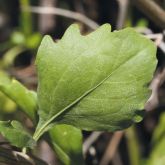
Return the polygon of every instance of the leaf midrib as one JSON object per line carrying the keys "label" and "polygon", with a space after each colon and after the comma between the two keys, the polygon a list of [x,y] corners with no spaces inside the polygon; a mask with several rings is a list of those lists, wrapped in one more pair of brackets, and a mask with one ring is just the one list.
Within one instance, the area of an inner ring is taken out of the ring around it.
{"label": "leaf midrib", "polygon": [[95,86],[87,91],[82,95],[70,104],[64,108],[56,114],[50,118],[47,122],[46,121],[44,125],[43,123],[43,126],[34,134],[33,138],[36,140],[40,139],[39,138],[43,133],[45,129],[52,121],[63,113],[68,109],[77,103],[81,100],[86,96],[89,94],[97,88],[105,82],[103,81],[105,81],[117,71],[118,71],[119,68],[126,64],[131,60],[138,56],[139,55],[143,55],[145,54],[140,54],[147,49],[149,48],[147,47],[141,51],[137,53],[135,54],[137,55],[132,56],[128,59],[125,60],[127,61],[125,61],[120,65],[105,78],[99,83]]}

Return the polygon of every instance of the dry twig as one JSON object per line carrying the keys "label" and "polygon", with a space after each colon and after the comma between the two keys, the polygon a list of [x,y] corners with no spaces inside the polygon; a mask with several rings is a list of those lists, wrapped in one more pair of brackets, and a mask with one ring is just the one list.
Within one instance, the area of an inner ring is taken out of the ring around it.
{"label": "dry twig", "polygon": [[156,46],[159,46],[163,40],[163,35],[160,33],[156,33],[158,34],[150,34],[146,35],[147,38],[155,40],[156,41],[154,41]]}
{"label": "dry twig", "polygon": [[31,6],[33,7],[28,8],[30,7],[22,7],[22,10],[25,11],[26,11],[39,14],[53,14],[62,16],[74,19],[84,23],[84,24],[88,26],[92,29],[95,29],[99,27],[99,25],[95,22],[84,15],[77,12],[75,12],[68,10],[59,8],[49,7],[37,7]]}
{"label": "dry twig", "polygon": [[[38,18],[39,26],[39,28],[40,32],[44,33],[51,29],[53,29],[55,27],[56,21],[55,16],[50,14],[51,15],[40,14]],[[46,0],[48,1],[43,0],[39,0],[39,2],[40,6],[44,7],[48,7],[55,6],[56,4],[56,0]]]}
{"label": "dry twig", "polygon": [[113,159],[112,160],[112,164],[115,165],[123,165],[123,163],[121,159],[119,151],[117,151],[116,154],[115,154]]}
{"label": "dry twig", "polygon": [[119,29],[123,28],[125,20],[127,15],[129,2],[128,0],[117,0],[119,5],[119,9],[117,23],[116,28]]}
{"label": "dry twig", "polygon": [[165,12],[157,3],[152,0],[132,0],[135,5],[136,6],[137,6],[139,10],[140,10],[147,16],[156,24],[160,27],[164,29],[165,27]]}
{"label": "dry twig", "polygon": [[93,132],[85,141],[83,145],[83,153],[85,156],[87,152],[90,147],[99,137],[102,133],[103,132]]}
{"label": "dry twig", "polygon": [[32,155],[30,155],[30,156],[24,153],[20,152],[14,151],[10,149],[5,148],[0,146],[0,164],[21,165],[48,165],[47,163],[37,158]]}
{"label": "dry twig", "polygon": [[114,153],[115,154],[121,139],[124,133],[123,131],[121,131],[114,133],[114,134],[111,139],[106,150],[100,163],[100,165],[108,165],[108,164],[112,159],[114,157]]}

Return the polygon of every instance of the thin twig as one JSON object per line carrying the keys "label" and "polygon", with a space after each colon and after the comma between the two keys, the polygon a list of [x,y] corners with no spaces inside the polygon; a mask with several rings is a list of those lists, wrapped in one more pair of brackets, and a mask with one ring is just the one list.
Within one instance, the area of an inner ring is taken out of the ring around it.
{"label": "thin twig", "polygon": [[[54,15],[50,15],[40,14],[38,18],[39,29],[41,33],[42,31],[43,35],[45,33],[49,30],[53,29],[54,28],[56,23],[56,19]],[[43,0],[39,0],[39,5],[43,7],[49,7],[56,6],[56,0],[45,0],[47,1]]]}
{"label": "thin twig", "polygon": [[93,132],[85,141],[83,145],[83,153],[85,156],[87,152],[90,147],[99,137],[102,133],[103,132]]}
{"label": "thin twig", "polygon": [[120,155],[119,151],[116,151],[116,155],[115,153],[113,160],[112,158],[112,164],[115,165],[123,165]]}
{"label": "thin twig", "polygon": [[99,25],[95,22],[84,15],[77,12],[75,12],[68,10],[59,8],[51,7],[37,7],[33,6],[29,8],[30,7],[24,7],[23,5],[22,10],[25,11],[26,11],[39,14],[53,14],[62,16],[74,19],[84,23],[84,24],[88,26],[92,29],[94,30],[95,29],[99,27]]}
{"label": "thin twig", "polygon": [[152,0],[131,0],[138,8],[140,10],[147,16],[156,24],[160,27],[164,29],[165,27],[165,11],[157,4]]}
{"label": "thin twig", "polygon": [[137,28],[133,28],[139,33],[141,33],[146,35],[154,33],[152,31],[152,30],[146,27],[135,27]]}
{"label": "thin twig", "polygon": [[114,157],[114,153],[115,154],[121,139],[124,133],[123,131],[121,131],[114,133],[114,134],[110,141],[106,150],[100,163],[100,165],[108,165],[108,164],[112,159]]}
{"label": "thin twig", "polygon": [[127,14],[128,10],[129,1],[127,0],[117,0],[119,5],[119,9],[117,23],[116,28],[119,29],[123,28]]}
{"label": "thin twig", "polygon": [[35,165],[35,163],[33,159],[32,159],[26,154],[22,152],[13,151],[13,153],[15,156],[16,157],[20,156],[24,158],[26,160],[33,165]]}
{"label": "thin twig", "polygon": [[163,52],[164,54],[165,52],[165,43],[163,42],[162,41],[159,45],[159,47]]}
{"label": "thin twig", "polygon": [[155,41],[155,45],[158,46],[160,45],[163,40],[163,34],[159,33],[155,34],[149,34],[145,36],[150,39],[154,39]]}
{"label": "thin twig", "polygon": [[163,35],[164,31],[163,33],[159,33],[153,34],[153,33],[150,29],[146,28],[136,28],[135,30],[140,33],[142,33],[148,38],[154,40],[155,45],[158,46],[165,54],[165,44],[163,40],[164,33]]}
{"label": "thin twig", "polygon": [[146,104],[145,107],[146,110],[149,111],[153,110],[160,105],[161,101],[160,103],[159,96],[159,89],[161,86],[165,81],[165,68],[163,68],[161,72],[160,68],[155,75],[155,76],[150,86],[152,90],[152,94]]}

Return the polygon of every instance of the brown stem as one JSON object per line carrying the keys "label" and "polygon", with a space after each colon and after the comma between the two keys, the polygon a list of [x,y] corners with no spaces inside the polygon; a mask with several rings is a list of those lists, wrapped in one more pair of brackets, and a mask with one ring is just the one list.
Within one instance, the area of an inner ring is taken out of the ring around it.
{"label": "brown stem", "polygon": [[165,11],[157,4],[152,0],[131,0],[139,10],[140,10],[147,16],[156,24],[161,28],[163,28],[164,30],[165,26]]}

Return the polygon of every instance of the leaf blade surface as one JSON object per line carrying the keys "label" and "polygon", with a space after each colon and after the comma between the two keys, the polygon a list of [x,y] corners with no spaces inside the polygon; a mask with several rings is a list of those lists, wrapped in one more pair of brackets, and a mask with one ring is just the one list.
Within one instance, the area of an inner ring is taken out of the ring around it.
{"label": "leaf blade surface", "polygon": [[112,131],[126,128],[134,122],[141,119],[141,113],[143,112],[137,109],[142,109],[150,93],[146,86],[147,83],[152,79],[152,75],[156,64],[155,52],[156,50],[154,44],[150,41],[137,33],[133,29],[129,28],[115,32],[111,32],[111,28],[107,23],[95,31],[86,36],[81,35],[76,25],[70,26],[60,41],[55,44],[47,35],[43,40],[39,49],[36,62],[37,66],[39,81],[38,91],[40,122],[37,129],[37,132],[43,132],[44,128],[55,120],[55,122],[70,124],[82,129],[91,130],[108,130]]}

